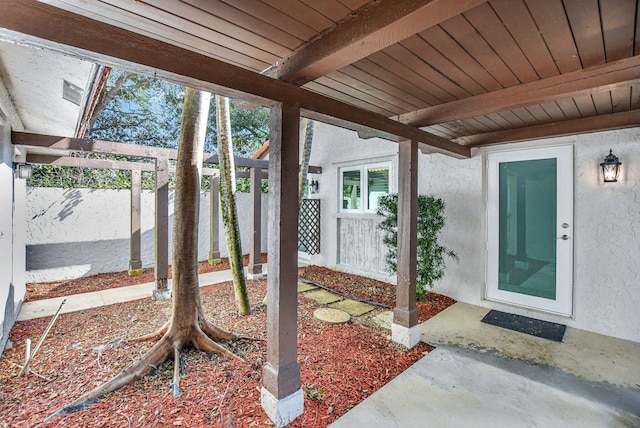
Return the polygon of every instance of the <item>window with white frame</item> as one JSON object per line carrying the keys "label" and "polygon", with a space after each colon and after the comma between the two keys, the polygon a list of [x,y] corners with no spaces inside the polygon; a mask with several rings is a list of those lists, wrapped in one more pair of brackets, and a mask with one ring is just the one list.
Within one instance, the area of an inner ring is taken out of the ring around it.
{"label": "window with white frame", "polygon": [[339,209],[343,212],[375,212],[378,207],[378,201],[381,196],[389,193],[390,162],[340,168],[340,198],[341,204]]}

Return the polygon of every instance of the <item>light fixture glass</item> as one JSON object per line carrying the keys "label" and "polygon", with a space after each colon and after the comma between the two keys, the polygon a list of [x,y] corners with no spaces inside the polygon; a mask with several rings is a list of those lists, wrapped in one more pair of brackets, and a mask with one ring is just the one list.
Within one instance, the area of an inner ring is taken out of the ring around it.
{"label": "light fixture glass", "polygon": [[619,176],[621,161],[620,163],[619,158],[612,154],[612,150],[610,148],[610,153],[606,156],[604,161],[600,164],[602,172],[603,182],[617,182],[618,176]]}
{"label": "light fixture glass", "polygon": [[15,167],[15,174],[16,178],[21,179],[28,179],[32,178],[32,167],[30,164],[22,163],[18,163]]}

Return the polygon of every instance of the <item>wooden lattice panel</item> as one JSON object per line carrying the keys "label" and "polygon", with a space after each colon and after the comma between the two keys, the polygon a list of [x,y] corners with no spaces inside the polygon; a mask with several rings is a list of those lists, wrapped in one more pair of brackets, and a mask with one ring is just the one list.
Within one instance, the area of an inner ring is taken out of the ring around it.
{"label": "wooden lattice panel", "polygon": [[300,210],[299,217],[298,244],[298,249],[312,255],[320,253],[320,199],[303,199]]}

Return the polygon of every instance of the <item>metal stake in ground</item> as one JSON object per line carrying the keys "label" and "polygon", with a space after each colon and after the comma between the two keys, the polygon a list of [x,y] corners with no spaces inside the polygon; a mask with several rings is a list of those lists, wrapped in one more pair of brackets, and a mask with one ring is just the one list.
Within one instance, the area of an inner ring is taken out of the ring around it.
{"label": "metal stake in ground", "polygon": [[28,372],[30,362],[37,352],[41,346],[52,327],[58,317],[63,306],[66,302],[66,298],[61,301],[60,306],[54,315],[50,322],[36,346],[26,360],[24,366],[21,370],[18,376],[19,377]]}

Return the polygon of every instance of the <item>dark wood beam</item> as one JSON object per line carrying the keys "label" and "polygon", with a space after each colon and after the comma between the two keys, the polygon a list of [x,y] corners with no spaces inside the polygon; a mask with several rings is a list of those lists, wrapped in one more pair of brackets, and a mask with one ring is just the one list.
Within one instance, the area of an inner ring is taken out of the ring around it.
{"label": "dark wood beam", "polygon": [[412,126],[426,126],[494,113],[558,100],[564,98],[603,91],[608,91],[635,83],[640,82],[640,55],[599,66],[567,73],[536,81],[451,102],[422,109],[399,116],[399,121]]}
{"label": "dark wood beam", "polygon": [[[12,136],[12,143],[15,145],[47,148],[78,152],[108,154],[125,156],[153,158],[164,157],[171,160],[177,159],[177,150],[151,146],[146,146],[107,141],[62,137],[13,131]],[[237,157],[233,157],[237,167],[268,169],[268,160]],[[204,155],[204,164],[218,164],[218,156],[208,153]],[[129,169],[131,168],[113,166],[113,169]],[[120,162],[113,165],[121,165],[127,162]],[[106,168],[103,166],[96,166],[96,168]],[[75,166],[68,163],[66,166]],[[81,165],[88,167],[90,165]]]}
{"label": "dark wood beam", "polygon": [[177,150],[165,148],[96,140],[64,137],[13,131],[11,136],[12,144],[21,146],[40,147],[63,150],[90,153],[97,153],[118,155],[136,157],[177,159]]}
{"label": "dark wood beam", "polygon": [[215,93],[236,98],[245,98],[252,96],[267,105],[279,102],[298,105],[302,108],[348,121],[407,139],[412,139],[432,146],[433,150],[460,158],[471,157],[468,148],[460,146],[445,139],[389,119],[382,115],[370,112],[298,87],[294,85],[256,73],[210,57],[105,23],[72,13],[32,0],[3,0],[0,18],[0,39],[56,50],[91,61],[156,76]]}
{"label": "dark wood beam", "polygon": [[[120,161],[64,156],[33,154],[27,154],[26,163],[39,164],[47,164],[51,165],[84,168],[127,170],[138,170],[148,172],[155,171],[154,164],[150,163],[127,161]],[[201,172],[205,176],[219,176],[219,169],[204,167]],[[250,171],[235,171],[236,178],[250,178]],[[268,174],[266,170],[261,170],[261,179],[268,179]],[[322,173],[322,167],[313,167],[316,173]],[[175,166],[169,165],[169,172],[175,173]]]}
{"label": "dark wood beam", "polygon": [[[234,156],[235,167],[259,168],[264,169],[268,168],[268,160],[246,158]],[[208,164],[218,164],[219,162],[217,154],[205,154],[203,163]]]}
{"label": "dark wood beam", "polygon": [[559,122],[514,129],[467,136],[456,139],[460,144],[473,147],[479,146],[533,140],[559,136],[583,134],[639,126],[640,124],[640,109],[629,111]]}
{"label": "dark wood beam", "polygon": [[36,164],[45,164],[61,166],[84,168],[107,169],[124,170],[155,171],[155,167],[153,163],[132,162],[99,159],[95,159],[76,157],[48,155],[31,154],[27,154],[26,162]]}
{"label": "dark wood beam", "polygon": [[355,12],[349,17],[311,42],[307,43],[266,72],[267,75],[301,86],[308,82],[344,67],[383,49],[462,13],[485,2],[487,0],[380,0]]}

